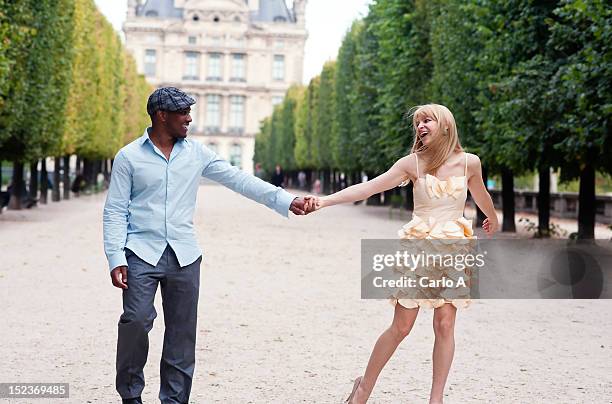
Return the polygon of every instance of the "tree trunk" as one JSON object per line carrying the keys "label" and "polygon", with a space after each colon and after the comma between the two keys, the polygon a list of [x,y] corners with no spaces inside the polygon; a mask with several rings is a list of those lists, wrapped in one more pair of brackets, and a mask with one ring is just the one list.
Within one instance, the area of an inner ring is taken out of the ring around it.
{"label": "tree trunk", "polygon": [[502,203],[503,215],[502,232],[516,232],[515,215],[514,181],[512,169],[507,168],[502,168]]}
{"label": "tree trunk", "polygon": [[60,179],[61,161],[61,157],[55,157],[54,160],[53,184],[52,195],[52,202],[60,202]]}
{"label": "tree trunk", "polygon": [[86,183],[86,187],[90,187],[93,183],[92,178],[92,168],[91,161],[87,159],[83,159],[82,163],[83,167],[82,172]]}
{"label": "tree trunk", "polygon": [[46,158],[41,159],[40,183],[40,204],[47,204],[48,192],[48,174],[46,166]]}
{"label": "tree trunk", "polygon": [[322,170],[318,172],[318,177],[321,181],[321,185],[322,193],[327,196],[330,192],[329,193],[330,188],[329,179],[329,171],[327,170]]}
{"label": "tree trunk", "polygon": [[546,238],[550,237],[549,231],[550,223],[550,171],[548,166],[539,168],[539,187],[537,200],[538,218],[538,236]]}
{"label": "tree trunk", "polygon": [[596,208],[595,179],[595,170],[591,164],[587,164],[582,170],[580,174],[579,196],[578,207],[578,239],[594,239]]}
{"label": "tree trunk", "polygon": [[[481,227],[486,216],[475,203],[477,213],[475,226],[477,227]],[[487,188],[487,182],[488,174],[487,170],[483,165],[482,170],[482,175],[485,188]]]}
{"label": "tree trunk", "polygon": [[76,161],[76,165],[75,169],[76,175],[77,175],[82,172],[82,161],[81,157],[77,155]]}
{"label": "tree trunk", "polygon": [[[98,160],[92,161],[93,165],[92,176],[92,181],[94,189],[94,192],[97,192],[98,188],[98,174],[100,173],[101,169],[101,162]],[[287,182],[287,179],[283,180]]]}
{"label": "tree trunk", "polygon": [[108,187],[110,183],[110,168],[111,164],[110,160],[106,159],[104,160],[103,161],[103,173],[105,184],[105,188],[109,188]]}
{"label": "tree trunk", "polygon": [[63,158],[63,169],[64,167],[63,176],[63,188],[64,186],[63,194],[63,198],[66,199],[70,199],[70,192],[71,188],[70,183],[70,155],[65,155]]}
{"label": "tree trunk", "polygon": [[23,196],[23,174],[24,168],[23,163],[15,161],[13,164],[12,189],[9,202],[8,209],[19,210],[22,208],[21,204]]}
{"label": "tree trunk", "polygon": [[29,193],[29,197],[31,206],[35,206],[37,202],[38,196],[38,161],[30,163],[30,174]]}
{"label": "tree trunk", "polygon": [[359,171],[355,171],[357,172],[353,172],[351,178],[351,185],[355,185],[360,183],[361,181],[361,175]]}
{"label": "tree trunk", "polygon": [[[2,161],[0,158],[0,196],[1,194],[3,181],[2,180]],[[3,202],[1,198],[0,201],[0,209],[0,214],[2,214],[3,207]]]}
{"label": "tree trunk", "polygon": [[392,197],[395,193],[395,188],[392,188],[392,189],[384,191],[383,193],[384,201],[382,202],[384,206],[389,206],[391,203]]}

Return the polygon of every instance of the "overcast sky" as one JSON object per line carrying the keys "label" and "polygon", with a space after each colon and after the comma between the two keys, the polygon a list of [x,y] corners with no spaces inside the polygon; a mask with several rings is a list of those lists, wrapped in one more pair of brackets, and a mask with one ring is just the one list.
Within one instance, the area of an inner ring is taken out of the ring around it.
{"label": "overcast sky", "polygon": [[[335,58],[343,37],[353,20],[365,16],[372,0],[309,0],[307,4],[306,24],[309,34],[305,49],[304,83],[308,82],[313,76],[319,74],[325,61]],[[98,7],[113,25],[117,31],[121,32],[121,27],[126,17],[127,0],[95,0]],[[287,1],[289,5],[293,2]]]}

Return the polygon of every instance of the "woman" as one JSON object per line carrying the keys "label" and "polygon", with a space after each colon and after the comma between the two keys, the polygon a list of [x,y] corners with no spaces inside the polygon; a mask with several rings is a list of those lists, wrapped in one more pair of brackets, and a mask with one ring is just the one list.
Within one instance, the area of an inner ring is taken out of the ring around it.
{"label": "woman", "polygon": [[[476,155],[464,152],[460,144],[454,117],[446,107],[434,103],[417,107],[413,115],[414,143],[410,154],[400,159],[385,173],[367,182],[352,186],[334,194],[325,197],[307,196],[309,206],[318,210],[333,205],[363,200],[373,195],[395,187],[408,181],[413,181],[414,205],[413,220],[400,230],[400,236],[405,239],[440,238],[474,238],[470,223],[462,217],[468,189],[477,205],[487,216],[483,223],[483,229],[490,236],[500,227],[492,201],[483,183],[480,160]],[[429,299],[413,299],[393,298],[395,309],[392,325],[378,338],[363,376],[357,378],[347,402],[355,404],[366,403],[383,368],[400,343],[409,333],[415,321],[420,307],[435,308],[433,325],[435,336],[433,351],[433,378],[429,404],[443,403],[443,392],[454,354],[454,326],[457,307],[467,307],[469,300],[457,300],[441,298]]]}

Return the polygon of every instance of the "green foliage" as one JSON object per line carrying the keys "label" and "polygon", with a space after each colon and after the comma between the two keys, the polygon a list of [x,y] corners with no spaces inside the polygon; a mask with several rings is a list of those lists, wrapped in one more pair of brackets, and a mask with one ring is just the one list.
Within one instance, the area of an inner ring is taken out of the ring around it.
{"label": "green foliage", "polygon": [[0,155],[13,161],[33,161],[43,157],[77,153],[88,159],[111,158],[121,146],[139,134],[148,122],[144,106],[151,89],[142,76],[137,75],[134,62],[126,53],[117,34],[97,9],[92,0],[58,0],[54,2],[33,0],[15,2],[0,0],[0,33],[4,39],[0,45]]}
{"label": "green foliage", "polygon": [[293,152],[295,147],[295,121],[297,105],[302,96],[303,90],[302,86],[292,86],[288,91],[282,103],[276,106],[272,116],[262,121],[259,133],[256,138],[254,161],[260,163],[266,172],[272,172],[277,163],[285,170],[292,170],[296,168],[296,165]]}
{"label": "green foliage", "polygon": [[357,57],[359,37],[363,31],[363,22],[357,20],[343,39],[338,55],[336,67],[335,84],[335,108],[336,114],[333,124],[332,131],[331,148],[334,164],[339,169],[347,172],[360,170],[359,161],[356,157],[359,150],[356,140],[358,123],[361,118],[358,114],[357,107],[357,94],[355,84],[359,78],[357,74]]}
{"label": "green foliage", "polygon": [[11,75],[7,90],[7,96],[2,98],[9,101],[2,105],[0,124],[3,134],[0,140],[0,154],[13,160],[27,161],[40,158],[50,153],[54,153],[60,146],[65,116],[65,104],[68,91],[71,68],[72,40],[72,14],[74,9],[73,0],[58,0],[57,2],[35,1],[22,1],[18,6],[11,2],[4,9],[9,19],[8,24],[16,25],[10,31],[18,33],[16,48],[13,52]]}
{"label": "green foliage", "polygon": [[558,67],[553,77],[554,93],[560,117],[555,126],[566,135],[561,139],[556,148],[566,159],[562,173],[564,178],[576,178],[583,166],[590,164],[602,172],[612,173],[612,160],[608,157],[612,146],[610,134],[612,111],[612,35],[612,4],[604,0],[578,1],[580,0],[563,2],[554,12],[554,17],[550,22],[551,37],[548,45],[555,50],[558,61]]}
{"label": "green foliage", "polygon": [[[468,150],[478,153],[492,176],[504,166],[519,175],[549,167],[561,170],[564,179],[575,178],[586,163],[593,164],[600,173],[612,173],[612,160],[604,158],[610,149],[611,85],[612,6],[606,1],[474,0],[462,2],[411,0],[376,0],[362,21],[355,22],[345,36],[339,50],[336,64],[327,63],[320,76],[313,79],[297,104],[295,111],[295,145],[293,153],[298,168],[323,169],[334,168],[349,172],[364,169],[373,174],[383,172],[396,160],[407,153],[412,141],[410,122],[403,116],[410,107],[427,102],[439,103],[449,107],[456,119],[462,143]],[[278,117],[273,117],[270,123],[273,134],[282,126]]]}
{"label": "green foliage", "polygon": [[313,141],[318,110],[318,92],[320,80],[319,75],[311,80],[309,85],[305,91],[303,96],[299,101],[297,105],[297,114],[295,124],[295,143],[294,154],[297,168],[304,169],[311,169],[317,167],[317,160],[319,151],[315,142]]}
{"label": "green foliage", "polygon": [[320,78],[320,84],[318,93],[317,108],[318,110],[316,114],[317,119],[314,123],[313,136],[312,142],[315,143],[315,150],[318,150],[316,163],[318,168],[329,169],[334,166],[332,151],[332,139],[334,136],[334,121],[336,117],[335,102],[335,62],[327,62],[324,66]]}

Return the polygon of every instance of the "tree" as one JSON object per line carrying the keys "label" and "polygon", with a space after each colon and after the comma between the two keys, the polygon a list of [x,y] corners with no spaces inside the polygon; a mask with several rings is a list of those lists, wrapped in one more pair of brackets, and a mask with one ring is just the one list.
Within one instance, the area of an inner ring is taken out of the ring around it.
{"label": "tree", "polygon": [[612,86],[612,7],[608,2],[601,0],[587,1],[576,0],[563,2],[561,6],[554,11],[555,17],[551,22],[551,36],[548,44],[557,52],[559,64],[551,83],[556,89],[557,112],[563,119],[555,125],[562,131],[568,134],[554,147],[565,160],[562,170],[563,179],[580,177],[579,211],[578,216],[578,238],[594,238],[595,218],[595,170],[612,173],[612,160],[608,158],[612,143],[610,133],[612,110],[612,94],[609,90]]}

